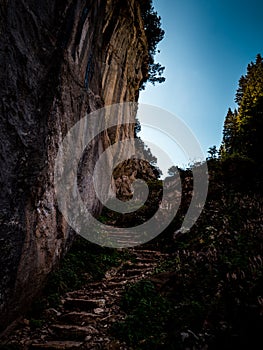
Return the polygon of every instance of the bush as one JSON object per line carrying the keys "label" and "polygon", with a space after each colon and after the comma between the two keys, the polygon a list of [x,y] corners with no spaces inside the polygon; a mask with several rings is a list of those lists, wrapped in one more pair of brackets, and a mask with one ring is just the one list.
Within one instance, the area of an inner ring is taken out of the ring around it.
{"label": "bush", "polygon": [[127,288],[122,300],[121,305],[124,311],[128,313],[128,315],[124,322],[115,323],[112,329],[113,334],[117,335],[121,339],[129,344],[129,345],[136,346],[136,349],[154,349],[158,346],[164,345],[164,340],[166,336],[165,329],[166,329],[173,310],[172,304],[167,300],[158,294],[152,282],[145,280],[143,280],[134,285],[130,286]]}

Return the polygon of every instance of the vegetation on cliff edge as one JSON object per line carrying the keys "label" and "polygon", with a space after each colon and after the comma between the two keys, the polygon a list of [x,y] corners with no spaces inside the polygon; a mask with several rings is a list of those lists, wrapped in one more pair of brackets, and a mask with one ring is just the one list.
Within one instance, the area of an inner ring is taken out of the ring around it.
{"label": "vegetation on cliff edge", "polygon": [[164,35],[164,31],[161,27],[161,19],[157,12],[155,11],[151,0],[141,0],[139,3],[141,10],[142,16],[144,23],[144,27],[147,40],[148,44],[148,76],[141,86],[141,89],[144,89],[147,81],[155,85],[155,83],[161,83],[165,81],[165,79],[162,75],[165,68],[159,63],[155,62],[154,56],[156,55],[157,51],[157,46],[159,42],[163,39]]}

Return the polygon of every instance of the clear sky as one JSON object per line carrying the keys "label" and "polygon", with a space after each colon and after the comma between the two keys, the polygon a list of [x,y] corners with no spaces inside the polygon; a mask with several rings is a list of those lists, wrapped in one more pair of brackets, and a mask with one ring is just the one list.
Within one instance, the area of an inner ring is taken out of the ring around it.
{"label": "clear sky", "polygon": [[[222,138],[222,129],[225,116],[229,107],[235,108],[234,98],[240,76],[246,73],[246,68],[249,63],[254,60],[258,53],[263,54],[263,0],[154,0],[154,6],[162,20],[162,26],[165,31],[165,37],[158,47],[162,52],[156,56],[156,60],[166,67],[164,74],[167,82],[153,86],[147,83],[146,90],[140,93],[140,102],[158,106],[171,112],[182,119],[191,129],[199,141],[205,154],[209,148],[214,145],[219,146]],[[140,135],[142,139],[152,139],[153,143],[157,142],[155,134],[143,128]],[[168,149],[173,155],[173,161],[181,166],[184,161],[171,152],[171,145],[166,145],[165,140],[161,146]]]}

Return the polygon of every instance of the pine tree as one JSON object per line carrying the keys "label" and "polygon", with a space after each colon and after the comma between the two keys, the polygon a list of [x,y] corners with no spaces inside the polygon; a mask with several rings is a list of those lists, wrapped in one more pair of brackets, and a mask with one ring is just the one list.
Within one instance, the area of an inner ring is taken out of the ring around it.
{"label": "pine tree", "polygon": [[237,144],[237,127],[238,129],[237,118],[238,114],[236,109],[234,112],[229,108],[225,119],[223,133],[223,141],[222,145],[220,149],[220,155],[223,156],[227,154],[229,155],[235,153]]}
{"label": "pine tree", "polygon": [[258,163],[262,163],[263,141],[262,133],[263,135],[263,61],[262,56],[258,54],[255,61],[250,63],[247,67],[247,71],[246,75],[240,78],[235,100],[238,105],[238,110],[234,112],[230,109],[227,114],[224,125],[223,136],[223,142],[220,151],[221,156],[226,155],[237,154],[252,159]]}
{"label": "pine tree", "polygon": [[263,143],[262,141],[263,125],[263,60],[260,54],[258,54],[255,63],[252,62],[248,67],[242,98],[239,104],[238,117],[238,150],[241,154],[258,161],[262,160],[262,155]]}

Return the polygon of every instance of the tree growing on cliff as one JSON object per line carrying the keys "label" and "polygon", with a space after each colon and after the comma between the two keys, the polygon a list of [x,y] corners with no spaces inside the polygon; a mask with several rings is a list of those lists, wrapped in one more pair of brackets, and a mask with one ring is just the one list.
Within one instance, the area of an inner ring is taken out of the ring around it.
{"label": "tree growing on cliff", "polygon": [[149,59],[148,64],[148,77],[143,83],[141,88],[144,89],[147,81],[148,81],[155,85],[155,83],[161,83],[165,81],[165,79],[162,75],[165,68],[159,63],[155,62],[154,57],[157,52],[157,46],[159,42],[163,39],[164,35],[164,31],[161,27],[161,19],[158,15],[154,8],[152,4],[152,0],[141,0],[140,5],[142,16],[144,22],[144,26],[145,32],[147,38]]}

